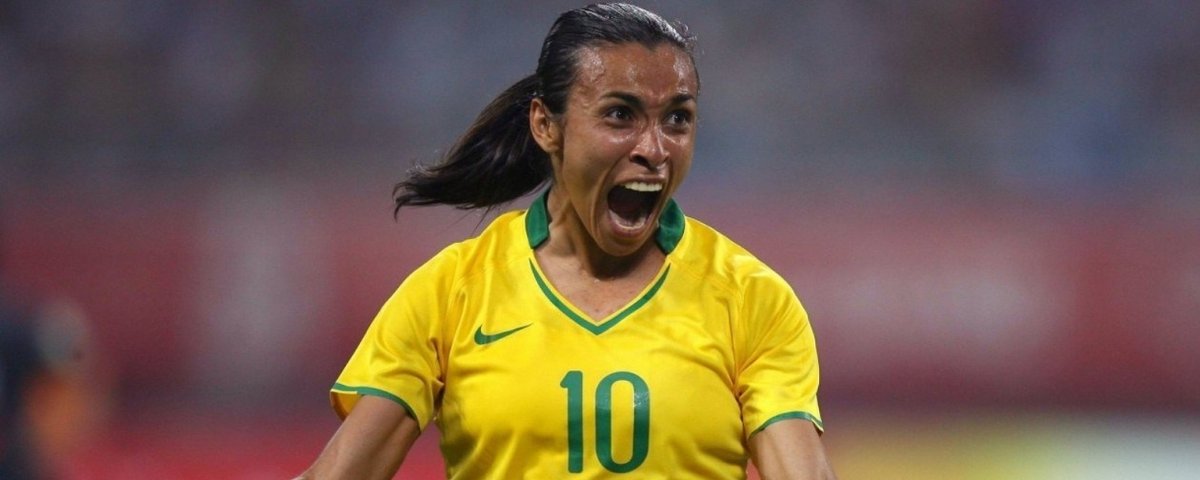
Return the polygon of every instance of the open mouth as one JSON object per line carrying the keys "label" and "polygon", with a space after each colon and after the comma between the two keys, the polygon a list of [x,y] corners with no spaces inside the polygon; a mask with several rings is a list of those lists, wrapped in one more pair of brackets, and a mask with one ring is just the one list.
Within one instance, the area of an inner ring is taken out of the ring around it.
{"label": "open mouth", "polygon": [[638,232],[645,227],[653,212],[654,208],[663,189],[663,184],[659,183],[637,182],[628,182],[611,188],[607,196],[607,201],[611,217],[616,225],[630,233]]}

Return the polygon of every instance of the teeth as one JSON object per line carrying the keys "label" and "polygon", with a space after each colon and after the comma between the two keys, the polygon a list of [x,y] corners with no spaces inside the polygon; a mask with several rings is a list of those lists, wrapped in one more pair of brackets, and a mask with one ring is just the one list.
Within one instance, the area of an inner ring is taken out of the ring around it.
{"label": "teeth", "polygon": [[621,186],[634,191],[643,192],[653,192],[662,191],[663,185],[659,183],[654,183],[636,182],[623,183]]}

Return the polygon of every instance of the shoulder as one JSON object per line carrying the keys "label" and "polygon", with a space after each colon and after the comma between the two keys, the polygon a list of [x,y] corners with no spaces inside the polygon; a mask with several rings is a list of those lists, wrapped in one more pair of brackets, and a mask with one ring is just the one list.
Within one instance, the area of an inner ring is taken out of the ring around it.
{"label": "shoulder", "polygon": [[502,214],[490,222],[488,226],[476,236],[448,245],[415,271],[409,278],[435,276],[445,280],[460,280],[464,277],[489,270],[497,264],[504,264],[521,254],[522,248],[527,242],[524,230],[524,211],[512,211]]}
{"label": "shoulder", "polygon": [[511,262],[522,251],[517,247],[524,238],[523,231],[520,227],[524,212],[508,212],[497,217],[477,236],[448,245],[407,275],[386,302],[383,311],[390,312],[396,309],[408,309],[417,308],[429,311],[450,308],[456,295],[469,280],[494,271],[498,264]]}
{"label": "shoulder", "polygon": [[783,277],[754,255],[725,235],[695,219],[688,218],[683,239],[677,251],[672,253],[673,263],[693,278],[691,284],[707,290],[705,296],[709,298],[722,298],[728,307],[730,327],[740,352],[751,352],[765,339],[778,334],[777,339],[795,338],[794,334],[785,333],[807,330],[807,314],[791,287]]}
{"label": "shoulder", "polygon": [[780,293],[792,294],[791,288],[783,277],[746,249],[724,234],[696,219],[687,216],[684,238],[678,250],[671,256],[686,270],[740,294],[744,294],[748,291],[760,291],[764,289]]}

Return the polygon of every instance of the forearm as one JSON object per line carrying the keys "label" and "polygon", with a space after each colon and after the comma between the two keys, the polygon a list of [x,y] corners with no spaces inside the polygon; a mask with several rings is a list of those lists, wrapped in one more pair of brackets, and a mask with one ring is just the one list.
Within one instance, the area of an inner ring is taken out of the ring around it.
{"label": "forearm", "polygon": [[829,462],[820,439],[811,423],[805,420],[796,419],[776,423],[751,437],[750,446],[752,460],[763,480],[790,480],[794,479],[813,480],[835,480],[836,477]]}
{"label": "forearm", "polygon": [[365,395],[357,404],[311,467],[298,478],[313,480],[356,479],[391,479],[420,433],[418,422],[406,414],[402,408],[389,400]]}

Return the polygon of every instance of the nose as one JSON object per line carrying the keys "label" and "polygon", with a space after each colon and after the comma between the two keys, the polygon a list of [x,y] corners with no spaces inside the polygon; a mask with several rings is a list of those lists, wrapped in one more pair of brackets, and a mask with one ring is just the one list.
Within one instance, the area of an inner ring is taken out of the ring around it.
{"label": "nose", "polygon": [[669,155],[664,144],[663,133],[654,128],[646,128],[640,135],[634,149],[631,153],[632,158],[634,162],[651,170],[659,170],[668,159]]}

